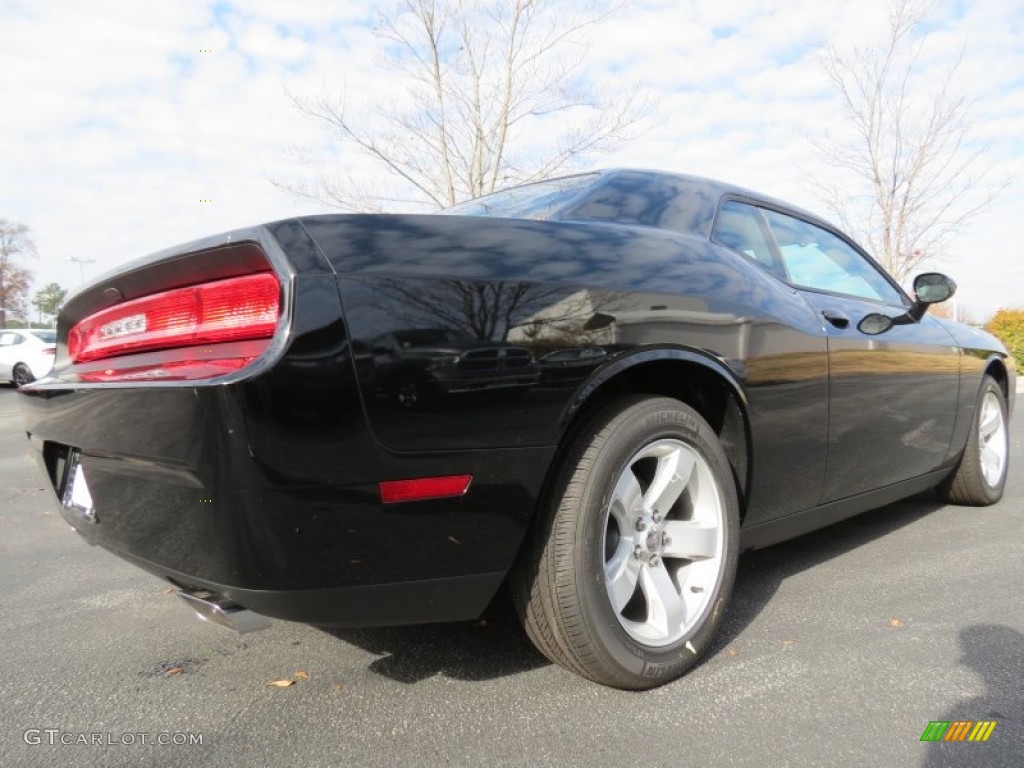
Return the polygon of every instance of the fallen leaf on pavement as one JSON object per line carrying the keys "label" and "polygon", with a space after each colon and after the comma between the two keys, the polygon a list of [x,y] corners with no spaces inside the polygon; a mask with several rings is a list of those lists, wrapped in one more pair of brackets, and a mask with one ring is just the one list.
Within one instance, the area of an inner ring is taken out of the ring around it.
{"label": "fallen leaf on pavement", "polygon": [[176,675],[183,672],[183,668],[179,666],[180,667],[173,667],[167,670],[165,674],[168,676]]}
{"label": "fallen leaf on pavement", "polygon": [[295,674],[295,677],[299,679],[305,680],[309,679],[309,674],[302,670],[298,670]]}
{"label": "fallen leaf on pavement", "polygon": [[740,652],[736,649],[731,647],[727,649],[727,653],[731,656],[737,656]]}
{"label": "fallen leaf on pavement", "polygon": [[903,621],[897,617],[893,617],[889,619],[889,625],[894,628],[903,626]]}
{"label": "fallen leaf on pavement", "polygon": [[280,679],[269,682],[268,685],[283,688],[290,687],[295,684],[295,680]]}

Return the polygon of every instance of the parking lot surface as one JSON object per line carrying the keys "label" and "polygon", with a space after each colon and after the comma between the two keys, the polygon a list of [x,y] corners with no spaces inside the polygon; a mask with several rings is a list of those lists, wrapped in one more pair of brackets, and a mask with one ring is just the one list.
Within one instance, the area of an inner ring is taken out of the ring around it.
{"label": "parking lot surface", "polygon": [[[1024,424],[1019,410],[1013,418],[1010,477],[1005,499],[992,509],[945,507],[930,493],[885,507],[808,536],[741,557],[733,604],[712,655],[682,680],[644,694],[603,689],[546,662],[530,645],[503,599],[480,622],[403,628],[330,631],[279,621],[266,631],[240,636],[196,620],[159,580],[84,542],[61,520],[47,484],[28,454],[14,389],[0,387],[0,575],[4,608],[0,631],[0,764],[4,766],[548,766],[1022,766],[1024,761]],[[921,742],[929,721],[997,721],[986,743]]]}

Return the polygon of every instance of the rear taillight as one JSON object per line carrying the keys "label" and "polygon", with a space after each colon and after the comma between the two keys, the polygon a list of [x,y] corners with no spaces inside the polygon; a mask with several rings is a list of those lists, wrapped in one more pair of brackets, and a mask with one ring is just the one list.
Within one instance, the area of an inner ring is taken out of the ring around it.
{"label": "rear taillight", "polygon": [[272,337],[280,315],[280,284],[272,272],[261,272],[255,274],[215,281],[150,295],[122,303],[87,317],[72,328],[68,340],[69,356],[73,362],[84,362],[138,352]]}

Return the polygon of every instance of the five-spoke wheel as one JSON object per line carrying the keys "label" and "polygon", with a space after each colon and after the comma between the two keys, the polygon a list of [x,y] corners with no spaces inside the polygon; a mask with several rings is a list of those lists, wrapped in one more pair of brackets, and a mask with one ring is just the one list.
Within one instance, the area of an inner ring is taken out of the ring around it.
{"label": "five-spoke wheel", "polygon": [[982,473],[989,486],[996,487],[1003,479],[1008,450],[1008,442],[1003,398],[994,391],[989,390],[984,393],[978,423],[978,439],[980,451],[980,461]]}
{"label": "five-spoke wheel", "polygon": [[681,638],[706,611],[709,598],[721,572],[723,557],[722,498],[709,464],[693,446],[676,439],[662,439],[645,445],[628,460],[615,485],[607,512],[604,549],[605,584],[611,605],[622,627],[635,640],[653,646],[664,646]]}
{"label": "five-spoke wheel", "polygon": [[1009,451],[1009,435],[1007,421],[1007,402],[1002,388],[996,380],[986,374],[979,392],[974,421],[964,452],[956,469],[939,487],[940,494],[948,501],[958,504],[980,506],[994,504],[1002,497],[1007,475]]}
{"label": "five-spoke wheel", "polygon": [[665,397],[635,396],[613,401],[594,414],[574,437],[547,492],[547,513],[539,517],[512,579],[514,599],[530,638],[550,659],[597,682],[628,689],[650,688],[679,676],[702,656],[722,618],[732,588],[738,549],[738,500],[732,469],[713,429],[691,406]]}

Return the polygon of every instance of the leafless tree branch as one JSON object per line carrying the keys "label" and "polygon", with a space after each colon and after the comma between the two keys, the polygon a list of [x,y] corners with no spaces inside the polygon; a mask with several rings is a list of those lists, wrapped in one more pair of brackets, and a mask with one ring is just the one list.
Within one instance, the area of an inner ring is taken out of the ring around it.
{"label": "leafless tree branch", "polygon": [[890,12],[887,40],[882,44],[845,53],[830,45],[823,53],[822,65],[839,99],[852,136],[813,141],[831,166],[842,172],[839,184],[813,184],[839,222],[861,240],[893,276],[902,281],[926,261],[940,254],[956,231],[991,203],[1006,185],[986,185],[991,169],[984,166],[983,152],[971,138],[972,103],[953,91],[953,80],[964,56],[962,52],[930,93],[919,87],[919,60],[926,37],[918,32],[931,4],[913,0],[896,0]]}
{"label": "leafless tree branch", "polygon": [[[490,192],[505,184],[542,179],[579,163],[584,156],[606,151],[636,134],[655,106],[640,90],[592,92],[579,79],[586,30],[608,19],[622,4],[594,0],[577,14],[554,0],[403,0],[382,16],[376,28],[387,66],[402,77],[409,97],[399,105],[382,103],[366,109],[325,93],[312,98],[289,95],[296,110],[326,126],[340,143],[356,150],[386,171],[407,192],[390,196],[355,192],[349,180],[340,183],[325,162],[308,159],[314,182],[299,183],[277,180],[273,183],[294,195],[346,210],[386,210],[396,197],[442,207]],[[550,137],[550,142],[538,142],[536,136]]]}

